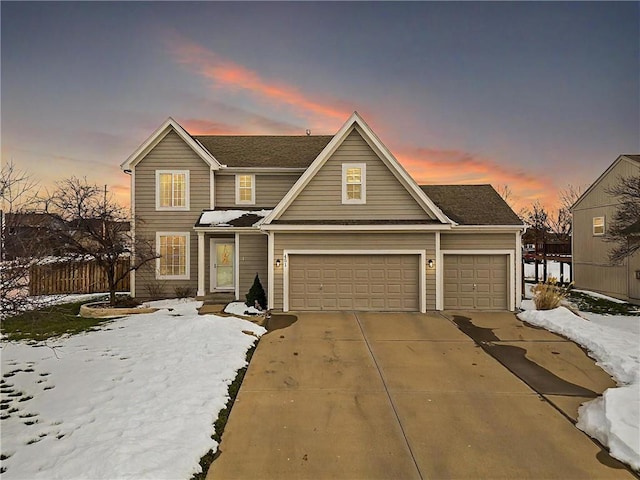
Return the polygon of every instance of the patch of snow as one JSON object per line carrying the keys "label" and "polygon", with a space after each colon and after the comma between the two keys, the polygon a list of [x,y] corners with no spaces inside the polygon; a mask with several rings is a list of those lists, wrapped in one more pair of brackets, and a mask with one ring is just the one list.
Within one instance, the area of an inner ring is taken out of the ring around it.
{"label": "patch of snow", "polygon": [[629,464],[636,470],[640,470],[640,434],[638,425],[640,424],[640,384],[630,385],[606,390],[601,397],[582,405],[578,411],[579,417],[576,426],[598,440],[609,448],[613,456]]}
{"label": "patch of snow", "polygon": [[596,438],[608,447],[612,456],[630,465],[636,470],[640,469],[640,350],[640,316],[611,316],[580,312],[585,318],[576,315],[564,307],[560,307],[553,310],[539,311],[531,309],[517,314],[521,320],[560,334],[583,346],[602,368],[614,378],[619,386],[605,391],[601,397],[580,406],[577,426],[591,436]]}
{"label": "patch of snow", "polygon": [[[559,280],[560,278],[560,262],[552,261],[547,261],[547,279],[553,277]],[[535,277],[535,263],[524,263],[524,275],[525,279],[529,279],[533,280]],[[570,269],[565,263],[564,270],[564,280],[569,282],[570,278]],[[539,276],[539,281],[542,281],[544,267],[542,263],[540,263],[538,268]]]}
{"label": "patch of snow", "polygon": [[[272,212],[272,210],[263,210],[254,211],[234,210],[206,211],[202,213],[200,218],[199,223],[203,225],[230,226],[229,223],[230,222],[243,216],[243,215],[250,214],[256,215],[264,218]],[[260,220],[256,225],[261,224]]]}
{"label": "patch of snow", "polygon": [[259,310],[254,307],[249,307],[243,302],[232,302],[225,307],[224,312],[235,315],[258,315],[264,313],[264,311]]}
{"label": "patch of snow", "polygon": [[36,479],[133,479],[188,478],[200,471],[199,460],[207,451],[218,447],[212,438],[213,424],[228,398],[228,386],[235,378],[237,370],[246,365],[245,352],[257,339],[242,332],[249,331],[260,337],[266,331],[261,327],[240,318],[197,314],[198,301],[174,301],[162,304],[173,309],[132,316],[109,322],[99,330],[35,345],[1,341],[3,367],[4,379],[3,390],[23,393],[18,397],[11,397],[10,409],[2,410],[4,416],[14,409],[18,409],[2,420],[2,454],[9,457],[2,460],[3,479],[23,478]]}
{"label": "patch of snow", "polygon": [[583,290],[576,289],[573,291],[581,293],[597,298],[608,300],[612,302],[619,303],[623,304],[626,303],[625,301],[611,297],[610,297],[606,295],[594,292]]}

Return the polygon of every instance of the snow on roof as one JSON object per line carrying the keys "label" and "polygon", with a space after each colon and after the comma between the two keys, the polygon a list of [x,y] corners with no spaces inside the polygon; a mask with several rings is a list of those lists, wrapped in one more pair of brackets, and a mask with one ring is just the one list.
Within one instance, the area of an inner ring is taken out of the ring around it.
{"label": "snow on roof", "polygon": [[[228,226],[259,226],[267,215],[271,213],[272,210],[263,210],[250,211],[244,210],[223,210],[203,211],[197,223],[198,226],[216,226],[221,227]],[[246,216],[249,219],[254,221],[247,225],[242,222],[239,223],[234,221]]]}

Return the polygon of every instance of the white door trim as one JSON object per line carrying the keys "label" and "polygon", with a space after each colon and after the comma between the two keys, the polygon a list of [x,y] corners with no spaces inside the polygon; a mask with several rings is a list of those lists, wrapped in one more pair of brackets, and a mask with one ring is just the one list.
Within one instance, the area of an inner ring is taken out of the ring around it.
{"label": "white door trim", "polygon": [[426,250],[331,250],[283,249],[283,311],[288,313],[289,309],[289,255],[415,255],[419,256],[419,307],[421,313],[426,313]]}
{"label": "white door trim", "polygon": [[[238,285],[237,277],[238,279],[237,248],[236,239],[228,238],[210,238],[210,292],[236,292]],[[234,262],[233,266],[234,270],[233,276],[234,280],[234,284],[232,287],[220,288],[217,287],[216,249],[216,244],[229,244],[234,246],[234,254],[233,258]]]}
{"label": "white door trim", "polygon": [[[508,308],[511,312],[515,310],[515,292],[517,291],[516,280],[515,250],[504,249],[498,250],[441,250],[439,253],[438,263],[441,269],[444,268],[444,256],[448,254],[453,255],[508,255],[509,278],[508,282]],[[443,310],[444,302],[444,270],[442,270],[438,277],[438,282],[436,290],[436,304],[438,310]]]}

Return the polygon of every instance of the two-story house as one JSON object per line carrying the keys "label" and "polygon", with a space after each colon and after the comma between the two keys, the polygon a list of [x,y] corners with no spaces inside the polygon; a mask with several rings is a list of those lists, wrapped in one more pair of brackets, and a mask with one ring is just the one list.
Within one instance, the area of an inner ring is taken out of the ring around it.
{"label": "two-story house", "polygon": [[359,115],[355,111],[334,136],[231,136],[191,135],[170,117],[120,167],[131,176],[131,196],[135,233],[154,241],[160,256],[153,267],[136,271],[132,278],[132,295],[142,298],[155,294],[173,295],[176,289],[191,288],[202,298],[211,292],[228,292],[242,300],[257,272],[267,292],[269,308],[285,311],[332,310],[420,311],[450,309],[515,310],[521,298],[520,275],[522,222],[490,185],[418,185]]}
{"label": "two-story house", "polygon": [[[610,262],[609,255],[612,245],[607,239],[607,231],[621,200],[607,192],[623,177],[633,177],[640,176],[640,155],[620,155],[584,193],[572,206],[573,224],[573,262],[574,282],[576,287],[591,290],[632,302],[640,303],[640,252],[617,264]],[[636,228],[635,232],[630,232],[635,239],[640,232]]]}

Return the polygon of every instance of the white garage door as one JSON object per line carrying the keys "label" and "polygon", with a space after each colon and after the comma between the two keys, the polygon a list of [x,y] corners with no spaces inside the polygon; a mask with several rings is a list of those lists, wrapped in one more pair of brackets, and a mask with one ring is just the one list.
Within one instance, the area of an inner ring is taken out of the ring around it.
{"label": "white garage door", "polygon": [[403,311],[419,311],[419,255],[326,255],[289,255],[289,309],[302,311],[317,310]]}
{"label": "white garage door", "polygon": [[508,288],[507,284],[508,272],[508,255],[460,255],[446,254],[444,258],[444,309],[453,309],[504,310],[508,309]]}

